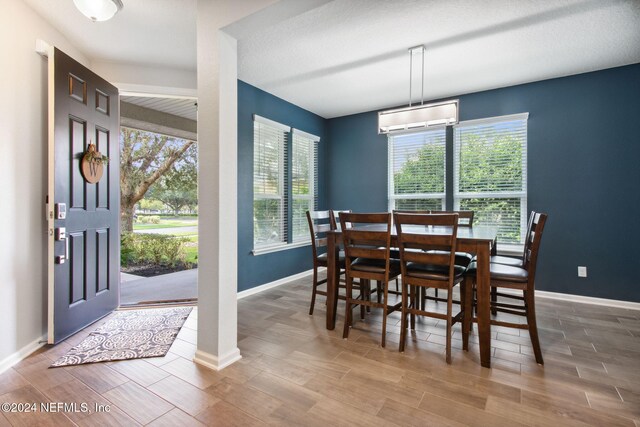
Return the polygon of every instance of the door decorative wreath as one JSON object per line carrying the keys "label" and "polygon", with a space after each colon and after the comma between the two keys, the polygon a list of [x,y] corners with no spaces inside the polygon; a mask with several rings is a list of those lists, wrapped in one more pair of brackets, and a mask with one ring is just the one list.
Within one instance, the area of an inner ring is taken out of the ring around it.
{"label": "door decorative wreath", "polygon": [[97,151],[95,144],[89,143],[87,150],[82,156],[81,165],[81,171],[84,178],[88,183],[94,184],[100,181],[104,171],[104,167],[109,161],[108,157]]}

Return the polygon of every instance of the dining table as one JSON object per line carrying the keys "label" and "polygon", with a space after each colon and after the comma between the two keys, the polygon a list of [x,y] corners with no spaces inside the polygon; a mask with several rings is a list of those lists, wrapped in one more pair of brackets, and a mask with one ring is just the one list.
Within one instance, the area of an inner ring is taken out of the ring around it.
{"label": "dining table", "polygon": [[[477,317],[481,365],[490,369],[491,359],[490,301],[490,260],[492,245],[496,244],[497,228],[488,226],[474,226],[472,227],[458,227],[456,251],[475,254],[477,265],[476,273],[477,299]],[[331,330],[335,329],[339,286],[340,270],[338,266],[338,257],[342,234],[339,229],[326,232],[327,242],[327,296],[326,329]],[[422,226],[419,232],[427,234],[439,234],[438,227],[426,227]],[[392,226],[391,237],[391,247],[398,247],[396,229]],[[416,229],[410,232],[415,233]]]}

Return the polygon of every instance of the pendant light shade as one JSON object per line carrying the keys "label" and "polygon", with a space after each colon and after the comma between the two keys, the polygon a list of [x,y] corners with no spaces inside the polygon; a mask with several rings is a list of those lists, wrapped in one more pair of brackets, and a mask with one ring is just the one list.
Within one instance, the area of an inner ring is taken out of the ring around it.
{"label": "pendant light shade", "polygon": [[[410,58],[409,89],[409,106],[407,107],[390,110],[382,111],[378,113],[378,134],[384,134],[412,130],[434,126],[450,125],[458,123],[458,117],[459,103],[458,99],[428,104],[424,104],[424,55],[425,49],[423,45],[409,48]],[[421,55],[422,63],[421,83],[422,91],[422,99],[420,105],[412,106],[412,87],[413,57],[416,55]]]}
{"label": "pendant light shade", "polygon": [[94,22],[101,21],[105,21],[111,19],[117,12],[123,8],[123,4],[121,0],[73,0],[75,5],[79,11]]}
{"label": "pendant light shade", "polygon": [[378,117],[379,134],[383,134],[400,131],[412,130],[434,126],[451,125],[458,123],[458,105],[459,101],[457,99],[448,101],[390,110],[379,112]]}

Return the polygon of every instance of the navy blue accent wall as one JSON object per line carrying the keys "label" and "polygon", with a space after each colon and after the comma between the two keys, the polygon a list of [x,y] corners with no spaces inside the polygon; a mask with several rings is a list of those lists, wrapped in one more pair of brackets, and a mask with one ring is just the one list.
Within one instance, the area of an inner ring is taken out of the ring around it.
{"label": "navy blue accent wall", "polygon": [[[460,119],[465,120],[528,112],[528,209],[549,213],[549,217],[542,244],[536,286],[540,290],[640,302],[640,284],[635,273],[640,255],[640,229],[637,225],[640,204],[640,63],[628,66],[453,97],[460,99]],[[387,150],[386,137],[377,135],[377,112],[370,112],[328,120],[327,194],[329,207],[359,211],[383,211],[387,209]],[[588,278],[577,278],[578,265],[588,267]]]}
{"label": "navy blue accent wall", "polygon": [[328,127],[327,132],[329,143],[327,169],[328,204],[330,208],[340,210],[351,209],[357,212],[384,212],[388,211],[387,192],[387,160],[388,156],[386,135],[377,135],[377,113],[373,112],[332,119],[328,120]]}
{"label": "navy blue accent wall", "polygon": [[321,117],[241,81],[238,81],[238,291],[244,290],[307,270],[312,268],[311,247],[298,248],[256,256],[251,254],[253,247],[253,113],[320,137],[318,157],[319,165],[319,178],[318,204],[321,209],[327,208],[326,199],[325,171],[322,167],[326,162],[327,145],[325,132],[326,120]]}

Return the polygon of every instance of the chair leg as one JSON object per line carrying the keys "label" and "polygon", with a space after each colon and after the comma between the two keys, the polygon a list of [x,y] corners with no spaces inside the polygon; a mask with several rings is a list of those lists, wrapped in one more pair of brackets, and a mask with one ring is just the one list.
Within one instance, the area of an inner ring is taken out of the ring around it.
{"label": "chair leg", "polygon": [[313,273],[312,294],[311,303],[309,313],[309,315],[313,315],[314,307],[316,298],[317,282],[317,276],[318,274],[317,269],[314,265]]}
{"label": "chair leg", "polygon": [[425,310],[427,294],[428,288],[423,287],[419,287],[421,288],[418,288],[418,297],[419,307],[417,304],[416,307],[418,307],[423,311]]}
{"label": "chair leg", "polygon": [[346,277],[346,282],[345,315],[343,334],[344,339],[348,338],[350,325],[351,325],[352,309],[351,311],[352,289],[352,277]]}
{"label": "chair leg", "polygon": [[448,289],[447,304],[447,317],[446,322],[447,320],[446,331],[447,334],[446,339],[446,362],[451,365],[451,344],[452,336],[451,338],[452,328],[452,298],[453,294],[452,289]]}
{"label": "chair leg", "polygon": [[534,291],[524,291],[524,295],[529,332],[535,356],[536,362],[539,364],[543,365],[544,363],[538,336],[537,325],[535,311],[535,306]]}
{"label": "chair leg", "polygon": [[491,315],[497,315],[497,309],[495,305],[496,302],[497,304],[497,288],[495,287],[491,287],[490,293],[491,299]]}
{"label": "chair leg", "polygon": [[362,284],[362,280],[361,279],[360,290],[360,299],[361,299],[363,303],[361,303],[360,306],[360,310],[361,320],[365,320],[365,308],[369,308],[370,307],[363,304],[366,301],[370,300],[370,289],[369,289]]}
{"label": "chair leg", "polygon": [[388,283],[383,285],[384,287],[384,297],[382,302],[383,306],[382,334],[381,345],[384,348],[386,345],[386,328],[388,308]]}
{"label": "chair leg", "polygon": [[408,292],[408,287],[403,280],[402,287],[402,298],[401,321],[401,327],[400,336],[399,351],[404,353],[407,330],[407,310],[410,304]]}
{"label": "chair leg", "polygon": [[380,281],[376,281],[376,286],[377,302],[380,303],[381,303],[382,293],[382,285]]}
{"label": "chair leg", "polygon": [[463,292],[465,296],[461,296],[463,303],[464,308],[463,315],[462,335],[463,339],[463,350],[468,351],[469,337],[470,332],[471,328],[473,311],[473,283],[471,279],[465,278],[462,285],[461,293]]}
{"label": "chair leg", "polygon": [[[411,295],[411,299],[412,301],[411,306],[413,309],[417,308],[419,303],[420,287],[418,286],[411,286],[409,290],[409,291]],[[410,315],[411,326],[411,330],[415,330],[415,321],[416,317],[414,312],[411,312]]]}

